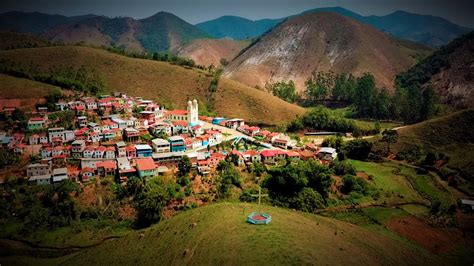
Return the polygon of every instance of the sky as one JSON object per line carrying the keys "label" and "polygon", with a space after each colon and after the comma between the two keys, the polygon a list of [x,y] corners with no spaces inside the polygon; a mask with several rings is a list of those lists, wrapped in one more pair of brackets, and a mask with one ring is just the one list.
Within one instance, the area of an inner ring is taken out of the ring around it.
{"label": "sky", "polygon": [[466,27],[474,28],[474,0],[347,0],[332,1],[300,0],[175,0],[55,0],[2,0],[0,7],[0,12],[15,11],[31,12],[35,11],[52,14],[60,14],[70,16],[75,15],[92,14],[110,16],[127,16],[139,19],[150,16],[160,11],[166,11],[172,13],[193,24],[213,19],[225,15],[233,15],[248,18],[253,20],[265,18],[279,18],[299,13],[306,10],[319,7],[340,6],[363,15],[386,15],[397,10],[402,10],[414,13],[439,16]]}

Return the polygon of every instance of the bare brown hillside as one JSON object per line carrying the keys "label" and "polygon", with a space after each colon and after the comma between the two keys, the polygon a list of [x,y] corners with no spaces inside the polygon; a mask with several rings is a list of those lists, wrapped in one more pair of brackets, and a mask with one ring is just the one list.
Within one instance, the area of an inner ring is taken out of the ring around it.
{"label": "bare brown hillside", "polygon": [[[184,108],[187,100],[193,98],[206,102],[207,89],[210,83],[211,78],[207,73],[192,69],[186,69],[182,67],[163,62],[131,58],[115,54],[99,49],[76,46],[58,46],[52,47],[0,51],[0,60],[5,59],[26,65],[35,64],[46,70],[53,66],[68,66],[79,67],[83,65],[98,71],[111,91],[123,91],[132,95],[155,99],[162,103],[171,103],[178,107]],[[216,112],[223,116],[241,117],[250,121],[271,124],[287,123],[297,115],[304,113],[304,109],[258,90],[234,81],[223,79],[219,83],[219,87],[215,95],[216,101]]]}
{"label": "bare brown hillside", "polygon": [[463,106],[474,107],[474,34],[471,32],[470,37],[466,37],[462,43],[447,56],[448,66],[442,69],[436,74],[432,76],[430,82],[442,98],[453,105],[458,106]]}
{"label": "bare brown hillside", "polygon": [[294,80],[299,90],[303,90],[305,81],[310,75],[312,71],[327,71],[351,73],[355,75],[361,75],[366,72],[370,72],[374,75],[379,86],[392,88],[395,75],[407,69],[414,64],[418,53],[427,51],[418,51],[404,45],[372,27],[349,18],[333,13],[312,13],[291,18],[279,25],[264,36],[242,54],[232,61],[225,71],[224,76],[252,86],[264,87],[266,83],[284,80]]}
{"label": "bare brown hillside", "polygon": [[250,43],[246,41],[237,41],[229,39],[196,39],[183,47],[178,51],[178,55],[184,57],[190,58],[194,60],[197,64],[207,66],[211,64],[215,66],[219,66],[222,58],[230,61],[244,48]]}

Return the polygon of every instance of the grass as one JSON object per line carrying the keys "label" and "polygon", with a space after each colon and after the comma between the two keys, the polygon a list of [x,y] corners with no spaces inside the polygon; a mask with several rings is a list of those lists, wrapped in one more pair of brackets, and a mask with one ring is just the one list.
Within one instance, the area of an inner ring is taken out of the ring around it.
{"label": "grass", "polygon": [[442,153],[450,157],[447,167],[458,170],[465,179],[469,181],[467,185],[464,189],[474,191],[474,157],[469,155],[474,153],[474,132],[471,127],[474,123],[474,109],[468,109],[444,116],[408,126],[398,130],[399,134],[399,138],[397,143],[391,147],[392,151],[396,153],[416,148],[418,148],[425,154],[430,151],[438,153]]}
{"label": "grass", "polygon": [[403,165],[399,165],[395,166],[400,170],[400,173],[410,179],[410,181],[413,185],[417,191],[418,191],[423,195],[428,198],[432,201],[439,201],[442,207],[447,208],[451,205],[455,203],[455,201],[450,192],[443,187],[439,184],[437,182],[434,177],[428,174],[418,174],[415,169]]}
{"label": "grass", "polygon": [[[399,241],[380,233],[333,219],[279,208],[251,204],[217,203],[185,212],[150,228],[81,252],[64,260],[55,259],[51,264],[85,265],[108,264],[118,264],[122,265],[139,264],[146,265],[158,262],[168,265],[197,264],[262,264],[270,261],[274,264],[298,264],[321,263],[341,264],[345,263],[358,264],[404,264],[408,263],[419,264],[440,261],[435,255],[431,256]],[[267,226],[254,226],[245,222],[246,214],[258,209],[262,209],[272,215],[273,221]]]}
{"label": "grass", "polygon": [[[68,66],[79,67],[83,65],[96,70],[104,80],[108,88],[112,91],[122,91],[134,96],[140,96],[154,100],[158,100],[159,103],[172,103],[178,108],[185,108],[187,100],[195,98],[202,102],[207,102],[207,89],[212,78],[205,72],[194,69],[186,69],[182,67],[164,62],[131,58],[115,54],[99,49],[76,46],[59,46],[57,47],[48,47],[0,51],[0,59],[7,59],[28,66],[33,63],[46,70],[53,66]],[[220,116],[239,117],[254,122],[274,125],[288,123],[297,115],[304,114],[304,109],[264,92],[236,82],[222,78],[215,94],[215,110]]]}
{"label": "grass", "polygon": [[379,202],[395,203],[415,201],[423,201],[423,199],[412,189],[410,185],[403,176],[393,173],[397,169],[392,165],[382,164],[371,162],[364,162],[355,160],[351,160],[352,165],[353,164],[357,171],[361,171],[372,177],[371,183],[376,189],[380,191],[380,195]]}
{"label": "grass", "polygon": [[26,79],[13,77],[8,75],[0,74],[0,98],[15,99],[35,99],[45,97],[50,89],[54,88],[54,86]]}

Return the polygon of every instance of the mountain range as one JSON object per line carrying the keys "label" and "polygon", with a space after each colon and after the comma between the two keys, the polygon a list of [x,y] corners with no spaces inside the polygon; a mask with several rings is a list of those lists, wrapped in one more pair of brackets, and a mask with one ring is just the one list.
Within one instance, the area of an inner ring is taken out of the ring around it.
{"label": "mountain range", "polygon": [[248,47],[225,68],[224,76],[252,86],[264,87],[266,84],[281,81],[293,80],[297,88],[302,92],[306,80],[310,77],[313,71],[319,72],[350,73],[357,76],[369,72],[373,74],[379,86],[393,88],[395,75],[410,68],[416,61],[419,53],[429,52],[428,48],[422,47],[413,48],[368,25],[335,13],[325,12],[309,13],[289,18],[256,40],[252,45]]}
{"label": "mountain range", "polygon": [[[421,43],[429,46],[436,47],[446,44],[457,37],[470,31],[471,29],[457,25],[445,19],[436,16],[415,14],[403,11],[397,11],[385,16],[363,16],[348,10],[341,7],[329,7],[327,8],[318,8],[305,11],[302,14],[322,12],[333,12],[359,21],[372,26],[380,30],[396,37]],[[197,24],[195,25],[215,38],[229,37],[235,39],[255,38],[267,31],[279,23],[288,18],[270,19],[266,19],[253,21],[239,17],[228,16],[224,16],[216,19]]]}

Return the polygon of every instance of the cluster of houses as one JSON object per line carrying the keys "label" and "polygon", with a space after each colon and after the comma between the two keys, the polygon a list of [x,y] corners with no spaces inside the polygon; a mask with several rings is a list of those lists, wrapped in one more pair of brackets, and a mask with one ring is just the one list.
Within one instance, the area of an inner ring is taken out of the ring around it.
{"label": "cluster of houses", "polygon": [[[151,177],[174,169],[181,158],[186,155],[190,158],[193,166],[202,174],[207,174],[222,160],[234,155],[240,165],[256,162],[274,164],[283,159],[295,160],[299,159],[318,158],[329,160],[335,159],[335,150],[304,149],[299,151],[282,149],[293,149],[297,143],[284,134],[260,129],[259,127],[246,125],[243,119],[232,119],[201,117],[198,114],[198,104],[196,100],[187,102],[187,110],[166,110],[152,101],[119,93],[113,97],[106,95],[99,98],[85,97],[69,102],[59,102],[55,104],[58,110],[72,110],[75,115],[73,128],[60,127],[61,121],[48,119],[48,108],[40,107],[27,122],[28,132],[9,135],[0,131],[0,143],[18,154],[39,156],[39,163],[30,164],[27,168],[27,178],[32,182],[39,184],[46,184],[58,182],[67,178],[78,181],[87,181],[97,176],[114,175],[125,181],[129,176]],[[210,148],[221,143],[224,138],[219,126],[224,126],[238,131],[258,140],[272,144],[272,148],[260,151],[251,150],[240,152],[235,150],[229,151],[212,152]],[[80,161],[79,165],[68,160]]]}

